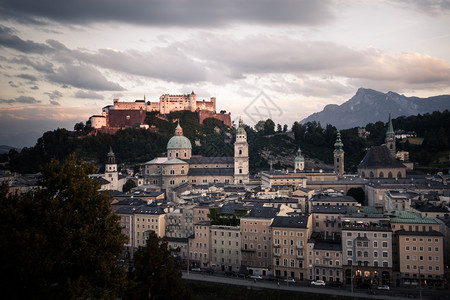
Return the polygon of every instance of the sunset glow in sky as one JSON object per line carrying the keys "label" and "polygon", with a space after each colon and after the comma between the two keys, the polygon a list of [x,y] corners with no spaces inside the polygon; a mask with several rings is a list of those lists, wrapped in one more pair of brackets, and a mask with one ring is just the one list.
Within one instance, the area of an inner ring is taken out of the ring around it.
{"label": "sunset glow in sky", "polygon": [[[185,1],[169,0],[92,0],[88,1],[16,0],[0,0],[0,145],[33,146],[36,140],[45,131],[64,127],[72,130],[75,123],[88,121],[89,116],[100,113],[102,107],[112,104],[114,97],[126,102],[145,98],[156,102],[161,94],[185,94],[195,91],[198,100],[217,97],[217,109],[232,112],[232,120],[242,115],[247,124],[270,117],[277,123],[291,125],[330,104],[341,104],[353,96],[360,86],[384,92],[392,91],[411,96],[425,97],[450,93],[450,1],[401,1],[362,1],[226,0],[222,1],[198,0]],[[261,95],[274,109],[259,110]]]}

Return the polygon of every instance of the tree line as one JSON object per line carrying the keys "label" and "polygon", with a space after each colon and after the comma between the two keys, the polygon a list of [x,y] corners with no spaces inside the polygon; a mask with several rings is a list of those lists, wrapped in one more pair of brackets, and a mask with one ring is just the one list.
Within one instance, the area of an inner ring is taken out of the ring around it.
{"label": "tree line", "polygon": [[[144,163],[158,156],[165,155],[168,140],[173,136],[178,119],[183,128],[184,135],[191,140],[193,155],[214,156],[233,156],[234,150],[235,128],[224,125],[221,121],[211,118],[205,120],[200,124],[196,112],[180,111],[168,114],[165,119],[159,118],[155,112],[147,113],[146,124],[157,126],[157,132],[141,129],[131,129],[119,130],[115,135],[99,134],[91,135],[89,127],[77,122],[73,131],[58,129],[44,133],[34,147],[25,147],[19,152],[11,149],[9,153],[0,156],[0,162],[8,162],[10,170],[22,173],[37,173],[43,165],[53,158],[63,160],[74,151],[78,157],[94,163],[101,169],[106,159],[106,154],[112,146],[118,162]],[[318,159],[329,164],[333,163],[333,151],[338,129],[328,123],[324,128],[318,121],[304,123],[294,122],[289,131],[287,125],[276,124],[272,119],[258,121],[253,128],[244,124],[249,144],[250,172],[255,174],[258,170],[268,168],[270,162],[260,154],[264,149],[272,153],[281,153],[294,155],[299,146],[307,157]],[[426,166],[435,161],[437,152],[448,151],[450,144],[450,112],[446,110],[442,112],[434,112],[430,114],[396,118],[392,120],[395,130],[415,131],[423,140],[421,145],[397,141],[397,149],[409,151],[411,160]],[[368,123],[364,128],[371,133],[367,138],[358,137],[357,128],[340,130],[345,153],[345,167],[347,172],[355,172],[367,149],[375,145],[383,144],[387,127],[385,122]],[[275,163],[274,167],[289,167]],[[290,137],[293,136],[293,143]]]}

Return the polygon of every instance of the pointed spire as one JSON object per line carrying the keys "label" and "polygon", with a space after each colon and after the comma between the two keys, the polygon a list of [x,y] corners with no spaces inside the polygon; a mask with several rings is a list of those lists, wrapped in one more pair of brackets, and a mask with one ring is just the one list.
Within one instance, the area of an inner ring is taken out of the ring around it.
{"label": "pointed spire", "polygon": [[246,132],[244,128],[243,123],[242,117],[240,117],[239,124],[237,131],[237,135],[245,135],[246,137]]}
{"label": "pointed spire", "polygon": [[108,156],[115,156],[114,152],[113,151],[111,146],[110,145],[110,150],[108,154]]}
{"label": "pointed spire", "polygon": [[334,145],[335,149],[334,151],[335,153],[340,152],[344,152],[342,148],[343,148],[343,144],[341,140],[341,136],[339,130],[337,133],[336,141]]}
{"label": "pointed spire", "polygon": [[183,136],[183,131],[181,125],[180,127],[180,123],[179,120],[177,126],[175,130],[175,135],[178,136]]}
{"label": "pointed spire", "polygon": [[394,134],[394,132],[392,122],[391,115],[389,112],[389,117],[388,126],[386,134]]}

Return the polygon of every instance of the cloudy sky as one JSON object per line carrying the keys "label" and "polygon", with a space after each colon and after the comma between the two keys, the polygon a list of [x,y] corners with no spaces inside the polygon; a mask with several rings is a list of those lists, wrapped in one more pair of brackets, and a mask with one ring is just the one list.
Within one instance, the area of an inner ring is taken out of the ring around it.
{"label": "cloudy sky", "polygon": [[407,95],[425,97],[450,93],[450,0],[403,1],[399,0],[374,1],[228,0],[91,0],[87,1],[73,0],[0,0],[0,145],[31,146],[43,132],[64,127],[72,130],[75,123],[88,120],[89,116],[100,113],[102,107],[112,104],[113,98],[129,101],[145,98],[156,102],[163,93],[184,94],[194,91],[200,99],[217,98],[217,109],[231,111],[233,120],[241,114],[248,125],[270,117],[277,123],[289,125],[323,109],[326,104],[341,104],[353,96],[360,86],[384,92],[393,91]]}

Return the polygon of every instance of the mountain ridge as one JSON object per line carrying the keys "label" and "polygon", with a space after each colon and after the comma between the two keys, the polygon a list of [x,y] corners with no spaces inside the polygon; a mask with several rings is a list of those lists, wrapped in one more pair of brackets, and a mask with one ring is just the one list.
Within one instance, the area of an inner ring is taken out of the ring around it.
{"label": "mountain ridge", "polygon": [[413,96],[407,97],[391,91],[384,93],[371,89],[363,88],[359,88],[355,95],[347,101],[340,105],[334,104],[326,105],[322,111],[315,113],[300,121],[303,124],[314,121],[320,122],[322,126],[329,124],[333,125],[339,129],[345,129],[362,126],[380,121],[386,122],[388,118],[389,113],[391,113],[392,118],[429,113],[436,111],[443,111],[450,108],[450,95],[441,95],[423,98]]}

